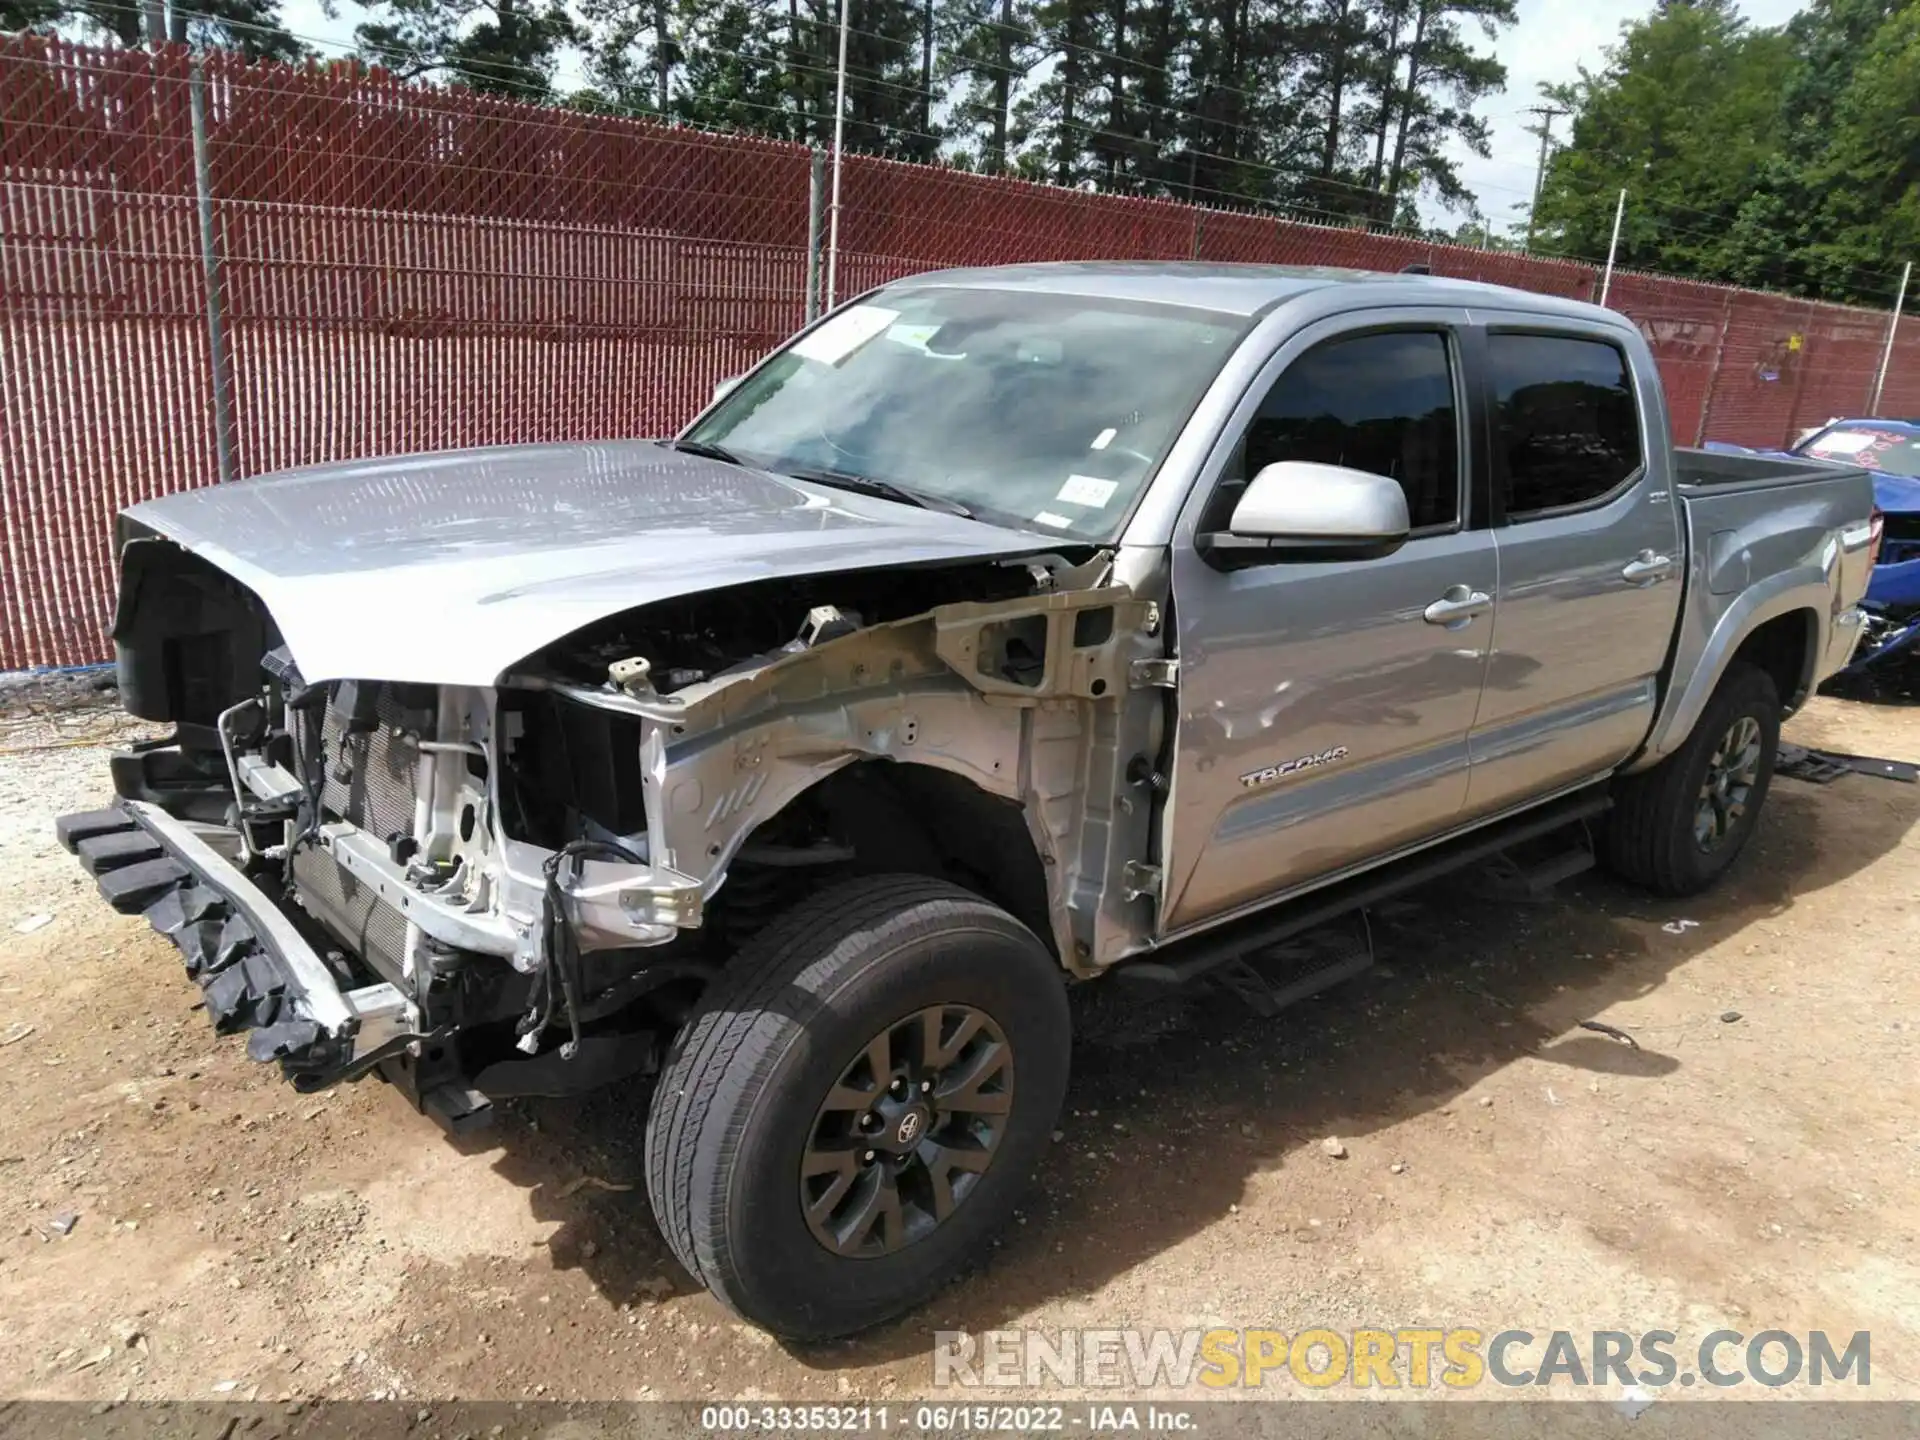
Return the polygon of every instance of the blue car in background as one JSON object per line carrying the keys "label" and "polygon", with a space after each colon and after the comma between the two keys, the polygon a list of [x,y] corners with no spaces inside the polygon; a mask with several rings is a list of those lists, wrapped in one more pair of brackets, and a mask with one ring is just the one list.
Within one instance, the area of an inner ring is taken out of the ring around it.
{"label": "blue car in background", "polygon": [[1866,467],[1873,473],[1879,534],[1876,564],[1861,608],[1868,612],[1860,643],[1845,674],[1855,674],[1908,651],[1920,641],[1920,421],[1840,418],[1804,435],[1788,451],[1753,451],[1733,445],[1709,442],[1707,449],[1804,457]]}

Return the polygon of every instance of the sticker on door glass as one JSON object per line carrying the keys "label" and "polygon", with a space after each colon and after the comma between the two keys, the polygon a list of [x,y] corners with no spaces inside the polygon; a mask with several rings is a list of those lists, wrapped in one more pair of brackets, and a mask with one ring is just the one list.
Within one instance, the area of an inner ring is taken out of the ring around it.
{"label": "sticker on door glass", "polygon": [[803,358],[837,366],[860,348],[889,327],[898,316],[899,311],[882,307],[861,305],[853,307],[828,318],[794,345],[791,352]]}
{"label": "sticker on door glass", "polygon": [[1115,481],[1071,473],[1058,492],[1056,498],[1060,502],[1097,508],[1104,508],[1112,498],[1119,485]]}

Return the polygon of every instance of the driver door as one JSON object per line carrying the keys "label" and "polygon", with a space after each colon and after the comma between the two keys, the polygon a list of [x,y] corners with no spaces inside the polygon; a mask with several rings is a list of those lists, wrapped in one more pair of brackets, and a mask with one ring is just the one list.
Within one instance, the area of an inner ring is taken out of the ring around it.
{"label": "driver door", "polygon": [[[1244,399],[1181,519],[1174,544],[1173,591],[1179,653],[1178,714],[1172,784],[1164,814],[1162,934],[1218,920],[1415,844],[1458,824],[1467,794],[1468,742],[1487,668],[1498,560],[1491,533],[1469,513],[1468,395],[1460,363],[1462,311],[1379,311],[1360,329],[1350,317],[1306,330],[1281,347]],[[1239,493],[1260,467],[1281,460],[1319,461],[1390,476],[1406,489],[1412,533],[1404,547],[1383,558],[1217,569],[1196,549],[1194,536],[1225,529]],[[1431,607],[1452,597],[1473,612],[1461,618]]]}

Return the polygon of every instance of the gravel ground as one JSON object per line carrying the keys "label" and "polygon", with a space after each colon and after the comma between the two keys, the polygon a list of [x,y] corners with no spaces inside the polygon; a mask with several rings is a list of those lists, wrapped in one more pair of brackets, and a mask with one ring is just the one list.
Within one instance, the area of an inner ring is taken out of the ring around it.
{"label": "gravel ground", "polygon": [[[0,1398],[489,1398],[900,1399],[928,1392],[935,1329],[1472,1325],[1480,1328],[1872,1331],[1872,1397],[1920,1399],[1920,1144],[1913,1107],[1920,928],[1920,788],[1857,777],[1824,789],[1780,781],[1755,844],[1722,888],[1690,903],[1659,902],[1591,874],[1526,904],[1461,881],[1416,893],[1376,915],[1379,967],[1274,1021],[1203,996],[1145,1009],[1097,987],[1085,995],[1070,1112],[1040,1187],[989,1263],[908,1319],[843,1345],[791,1349],[734,1320],[677,1270],[656,1233],[639,1182],[644,1089],[628,1086],[581,1102],[510,1105],[492,1131],[454,1143],[376,1080],[302,1098],[209,1029],[171,948],[136,919],[113,915],[50,835],[53,816],[101,800],[106,742],[137,732],[105,710],[0,698],[0,1079]],[[1920,759],[1920,710],[1821,699],[1790,727],[1790,739]],[[1640,1049],[1578,1027],[1589,1018],[1628,1030]]]}

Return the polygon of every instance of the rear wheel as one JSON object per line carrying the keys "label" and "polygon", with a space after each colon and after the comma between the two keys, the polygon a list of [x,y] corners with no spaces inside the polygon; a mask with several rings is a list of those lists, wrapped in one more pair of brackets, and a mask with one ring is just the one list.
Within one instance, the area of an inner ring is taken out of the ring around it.
{"label": "rear wheel", "polygon": [[1733,863],[1753,832],[1771,781],[1778,749],[1780,704],[1772,678],[1761,669],[1737,661],[1723,678],[1684,745],[1658,765],[1621,781],[1604,833],[1601,856],[1617,875],[1662,894],[1682,897],[1703,891]]}
{"label": "rear wheel", "polygon": [[941,881],[882,875],[834,886],[771,923],[741,950],[672,1049],[653,1102],[647,1145],[647,1187],[663,1233],[683,1264],[740,1315],[786,1337],[817,1340],[852,1333],[908,1309],[984,1254],[1046,1146],[1067,1089],[1070,1027],[1060,967],[1029,930],[990,903]]}

